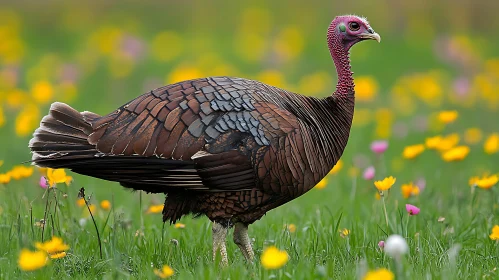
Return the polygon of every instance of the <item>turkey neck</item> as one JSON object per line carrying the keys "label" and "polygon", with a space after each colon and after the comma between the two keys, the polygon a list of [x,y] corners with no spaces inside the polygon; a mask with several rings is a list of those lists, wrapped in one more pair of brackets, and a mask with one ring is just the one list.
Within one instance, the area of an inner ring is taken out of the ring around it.
{"label": "turkey neck", "polygon": [[298,106],[300,112],[297,112],[305,127],[311,136],[313,147],[317,156],[322,157],[320,161],[324,163],[323,169],[319,172],[321,176],[325,176],[337,162],[341,156],[347,144],[353,117],[355,100],[354,91],[354,81],[352,75],[348,50],[338,40],[334,40],[330,47],[330,52],[337,70],[338,80],[335,92],[327,98],[319,99],[312,97],[305,97],[304,106]]}

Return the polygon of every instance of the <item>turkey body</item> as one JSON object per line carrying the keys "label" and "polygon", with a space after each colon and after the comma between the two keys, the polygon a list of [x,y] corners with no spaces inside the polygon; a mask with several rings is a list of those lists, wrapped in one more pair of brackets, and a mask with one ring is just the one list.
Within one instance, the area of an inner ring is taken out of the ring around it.
{"label": "turkey body", "polygon": [[212,221],[229,226],[238,222],[250,224],[259,219],[268,211],[285,203],[307,192],[328,173],[341,156],[347,143],[353,115],[354,100],[353,92],[321,99],[299,95],[255,81],[230,77],[213,77],[182,82],[162,87],[142,95],[105,116],[87,112],[81,113],[62,103],[53,103],[50,112],[42,121],[29,145],[33,153],[33,162],[39,166],[55,168],[67,168],[77,173],[120,183],[124,187],[154,193],[166,193],[163,220],[172,222],[189,213],[206,215]]}

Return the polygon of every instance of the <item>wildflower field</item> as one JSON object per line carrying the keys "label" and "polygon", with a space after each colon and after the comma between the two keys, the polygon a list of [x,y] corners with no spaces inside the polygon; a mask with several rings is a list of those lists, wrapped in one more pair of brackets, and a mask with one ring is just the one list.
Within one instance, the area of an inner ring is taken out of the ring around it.
{"label": "wildflower field", "polygon": [[[499,239],[499,37],[490,36],[499,26],[499,21],[486,21],[499,7],[494,1],[480,3],[464,0],[457,5],[414,3],[406,7],[394,5],[399,1],[389,0],[377,6],[370,1],[359,1],[363,6],[335,1],[283,1],[217,4],[211,1],[191,0],[182,2],[152,1],[139,5],[126,1],[115,5],[97,2],[9,3],[0,8],[0,279],[274,279],[499,279]],[[334,91],[337,76],[326,45],[326,28],[335,15],[352,13],[366,15],[372,26],[382,37],[381,44],[366,42],[352,48],[351,57],[356,87],[356,109],[348,146],[340,161],[325,179],[305,195],[272,211],[248,228],[257,260],[252,264],[247,264],[230,235],[227,241],[229,266],[225,268],[212,260],[211,224],[207,218],[184,217],[174,225],[161,223],[164,196],[126,190],[117,184],[75,174],[67,170],[40,169],[29,165],[28,140],[53,101],[65,102],[78,110],[106,114],[139,95],[159,86],[192,78],[223,75],[250,78],[307,95],[325,97]]]}

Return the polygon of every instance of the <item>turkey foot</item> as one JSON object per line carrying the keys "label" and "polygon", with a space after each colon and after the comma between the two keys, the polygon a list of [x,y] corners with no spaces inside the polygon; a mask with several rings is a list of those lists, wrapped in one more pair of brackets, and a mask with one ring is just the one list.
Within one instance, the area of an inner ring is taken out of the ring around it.
{"label": "turkey foot", "polygon": [[254,258],[254,254],[249,237],[247,232],[248,230],[248,226],[242,223],[236,223],[235,226],[233,238],[234,243],[239,247],[244,256],[248,262],[252,262]]}
{"label": "turkey foot", "polygon": [[213,222],[212,230],[213,246],[213,261],[217,260],[216,259],[217,252],[220,248],[220,252],[222,257],[221,263],[221,266],[225,267],[228,266],[228,262],[226,246],[225,242],[228,229],[222,225],[216,222]]}

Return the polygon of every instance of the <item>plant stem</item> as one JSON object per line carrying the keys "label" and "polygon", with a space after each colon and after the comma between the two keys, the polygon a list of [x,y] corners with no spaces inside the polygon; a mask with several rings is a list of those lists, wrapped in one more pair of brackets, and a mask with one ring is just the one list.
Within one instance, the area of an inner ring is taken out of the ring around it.
{"label": "plant stem", "polygon": [[381,199],[382,197],[382,201],[384,212],[386,222],[387,230],[388,231],[389,229],[389,225],[387,213],[385,200],[384,193],[382,190],[380,193]]}

